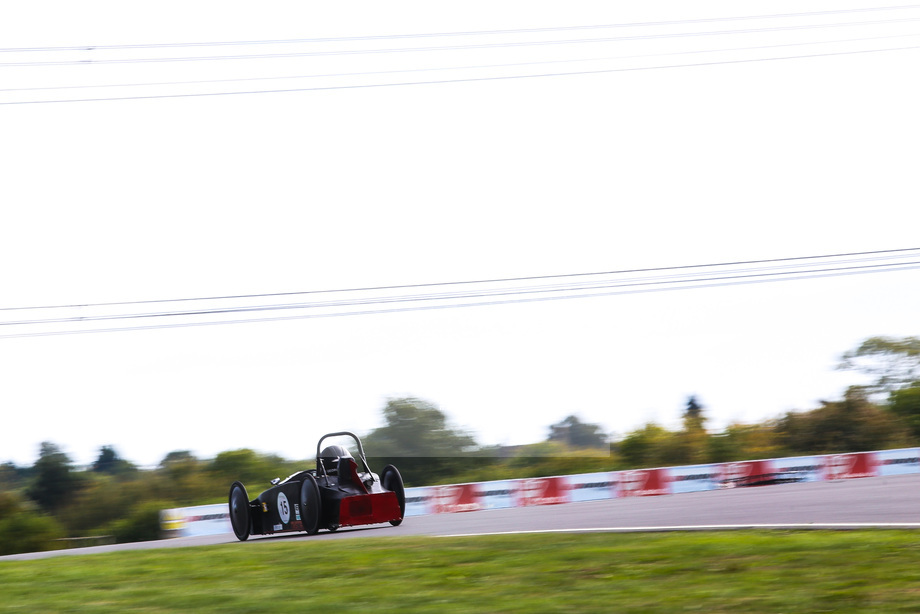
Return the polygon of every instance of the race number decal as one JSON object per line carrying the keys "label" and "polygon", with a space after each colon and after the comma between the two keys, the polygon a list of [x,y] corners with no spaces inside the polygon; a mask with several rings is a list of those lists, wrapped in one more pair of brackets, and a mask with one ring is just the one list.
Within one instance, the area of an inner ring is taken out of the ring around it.
{"label": "race number decal", "polygon": [[286,496],[283,492],[279,492],[277,500],[277,507],[282,524],[288,524],[290,520],[291,511],[289,502]]}

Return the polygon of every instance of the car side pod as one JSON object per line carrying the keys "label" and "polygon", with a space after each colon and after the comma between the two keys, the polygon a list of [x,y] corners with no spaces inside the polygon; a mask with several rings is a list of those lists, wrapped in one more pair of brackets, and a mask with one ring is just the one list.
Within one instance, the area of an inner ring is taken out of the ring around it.
{"label": "car side pod", "polygon": [[237,538],[241,541],[247,540],[251,532],[251,518],[249,498],[246,490],[241,482],[235,481],[231,487],[229,497],[229,514],[233,530]]}

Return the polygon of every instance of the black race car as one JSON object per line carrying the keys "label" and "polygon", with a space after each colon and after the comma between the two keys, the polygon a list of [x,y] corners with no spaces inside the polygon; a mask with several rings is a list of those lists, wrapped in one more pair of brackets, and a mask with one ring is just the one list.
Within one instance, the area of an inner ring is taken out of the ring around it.
{"label": "black race car", "polygon": [[[399,471],[392,465],[387,465],[379,476],[370,470],[359,438],[351,432],[338,432],[325,435],[317,442],[316,468],[298,472],[283,480],[273,479],[271,488],[263,492],[255,500],[250,500],[243,484],[238,481],[231,486],[229,497],[229,513],[233,530],[239,540],[245,540],[252,534],[261,535],[285,532],[304,531],[312,535],[323,529],[334,531],[340,527],[387,523],[397,526],[402,522],[405,511],[405,495],[403,482]],[[334,437],[351,437],[356,444],[357,460],[343,445],[331,445],[321,449],[324,440]]]}

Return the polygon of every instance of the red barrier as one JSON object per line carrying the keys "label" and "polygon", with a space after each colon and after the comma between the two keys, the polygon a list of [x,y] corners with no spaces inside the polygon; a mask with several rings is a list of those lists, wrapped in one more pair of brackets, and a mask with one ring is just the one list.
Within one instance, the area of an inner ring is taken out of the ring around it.
{"label": "red barrier", "polygon": [[873,452],[863,452],[859,453],[830,455],[825,456],[824,471],[824,480],[848,479],[878,476],[878,468],[877,455]]}
{"label": "red barrier", "polygon": [[650,496],[671,494],[670,480],[666,469],[662,468],[650,469],[621,471],[617,473],[618,483],[618,497]]}
{"label": "red barrier", "polygon": [[546,478],[523,479],[517,481],[517,506],[525,506],[559,504],[569,502],[569,490],[568,485],[562,477],[550,477]]}
{"label": "red barrier", "polygon": [[479,499],[478,484],[463,484],[461,485],[438,486],[432,488],[431,501],[431,513],[448,513],[484,510],[484,506]]}
{"label": "red barrier", "polygon": [[765,476],[773,473],[774,469],[772,461],[768,460],[754,460],[728,463],[722,464],[722,472],[721,479],[724,481],[728,480],[733,481],[743,481],[758,476]]}

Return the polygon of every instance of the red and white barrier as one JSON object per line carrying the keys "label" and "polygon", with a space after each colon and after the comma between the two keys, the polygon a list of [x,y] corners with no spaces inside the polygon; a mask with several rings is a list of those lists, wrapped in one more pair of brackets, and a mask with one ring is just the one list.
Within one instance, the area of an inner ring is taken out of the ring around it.
{"label": "red and white barrier", "polygon": [[[920,473],[920,447],[892,450],[743,461],[727,463],[656,468],[436,486],[406,488],[406,516],[477,511],[640,496],[655,496],[714,490],[726,484],[738,484],[747,479],[770,475],[794,475],[796,480],[810,482]],[[226,504],[162,510],[161,524],[170,534],[180,536],[204,535],[231,532]]]}
{"label": "red and white barrier", "polygon": [[725,463],[644,469],[476,483],[446,486],[411,488],[406,490],[408,516],[554,504],[624,497],[655,496],[714,490],[729,484],[742,484],[767,475],[779,480],[793,476],[795,481],[809,482],[916,473],[920,473],[920,448],[900,449],[858,453],[751,460]]}

